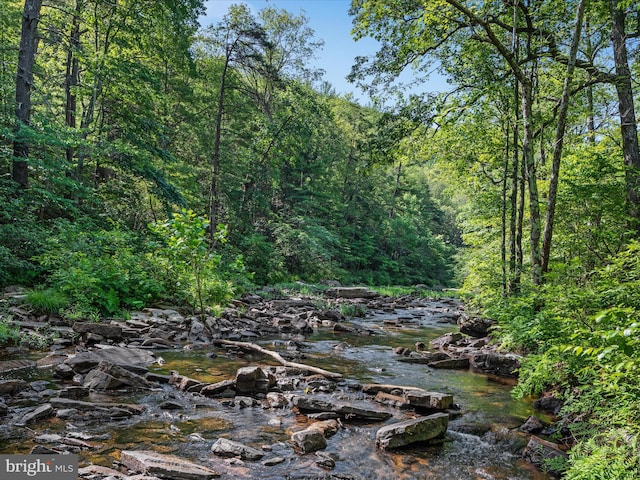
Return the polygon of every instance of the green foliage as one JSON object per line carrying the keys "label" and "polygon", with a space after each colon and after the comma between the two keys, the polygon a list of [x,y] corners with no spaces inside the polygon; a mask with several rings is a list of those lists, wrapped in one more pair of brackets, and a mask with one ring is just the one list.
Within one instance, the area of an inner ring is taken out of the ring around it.
{"label": "green foliage", "polygon": [[111,230],[92,229],[90,225],[71,224],[65,221],[57,221],[54,235],[48,240],[44,252],[36,258],[48,272],[48,283],[54,290],[67,296],[74,309],[89,314],[94,311],[109,315],[119,314],[126,309],[143,307],[150,304],[162,295],[164,289],[153,264],[145,254],[138,236],[116,227]]}
{"label": "green foliage", "polygon": [[20,332],[19,328],[11,324],[9,320],[5,319],[0,319],[0,345],[15,345],[19,344],[20,338]]}
{"label": "green foliage", "polygon": [[[233,283],[226,279],[222,269],[222,257],[211,250],[207,242],[208,220],[196,215],[193,211],[183,209],[164,222],[151,225],[151,229],[159,238],[161,243],[157,246],[156,259],[165,272],[165,282],[175,285],[173,292],[178,298],[186,301],[193,307],[197,307],[202,314],[206,308],[220,304],[224,305],[235,293]],[[218,225],[216,230],[215,239],[220,244],[226,243],[226,226]],[[231,269],[240,274],[243,270],[242,259],[238,258]]]}
{"label": "green foliage", "polygon": [[351,303],[341,303],[340,306],[340,312],[343,316],[348,317],[360,317],[364,318],[366,314],[367,310],[366,306],[361,304]]}
{"label": "green foliage", "polygon": [[27,292],[26,303],[39,312],[48,314],[53,313],[58,313],[69,305],[69,298],[64,293],[52,288],[48,288],[44,289],[40,288]]}

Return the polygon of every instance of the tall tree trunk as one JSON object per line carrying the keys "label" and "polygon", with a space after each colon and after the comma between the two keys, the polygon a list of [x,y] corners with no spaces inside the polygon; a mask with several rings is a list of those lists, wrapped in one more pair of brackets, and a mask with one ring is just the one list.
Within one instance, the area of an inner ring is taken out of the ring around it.
{"label": "tall tree trunk", "polygon": [[[18,123],[17,128],[22,125],[29,126],[31,117],[31,88],[33,84],[33,72],[37,43],[37,30],[42,0],[26,0],[23,13],[16,82],[16,115]],[[27,159],[29,155],[29,146],[27,142],[21,139],[16,139],[13,143],[12,179],[23,189],[28,188],[29,180]]]}
{"label": "tall tree trunk", "polygon": [[522,107],[523,129],[523,151],[525,172],[529,193],[530,242],[532,274],[532,280],[534,285],[539,285],[542,279],[541,256],[540,248],[541,226],[541,222],[539,204],[539,198],[536,174],[536,167],[534,155],[533,132],[533,87],[531,77],[521,82],[522,96],[521,94]]}
{"label": "tall tree trunk", "polygon": [[617,91],[622,141],[626,171],[626,184],[627,190],[628,212],[632,229],[640,234],[640,151],[639,147],[631,75],[628,60],[625,29],[625,13],[619,5],[619,0],[610,0],[609,4],[612,21],[612,29],[611,36],[614,58],[616,77],[615,86]]}
{"label": "tall tree trunk", "polygon": [[[589,85],[586,90],[587,104],[587,117],[586,121],[588,141],[591,145],[595,145],[595,118],[594,120],[595,113],[594,104],[593,87],[590,83],[592,80],[592,76],[590,72],[586,72],[586,80]],[[589,18],[587,17],[585,24],[585,52],[590,62],[593,63],[594,51],[591,40],[591,31]]]}
{"label": "tall tree trunk", "polygon": [[[69,49],[67,55],[65,87],[65,125],[74,130],[77,126],[77,99],[75,89],[79,83],[79,63],[77,54],[80,44],[80,16],[83,5],[83,0],[76,0],[76,5],[69,38]],[[66,152],[66,157],[69,164],[73,162],[75,151],[74,147],[67,147]],[[77,176],[79,176],[81,172],[77,170]]]}
{"label": "tall tree trunk", "polygon": [[218,185],[220,166],[220,151],[221,139],[222,121],[224,110],[224,104],[226,89],[226,79],[229,66],[230,57],[227,55],[223,69],[221,78],[216,117],[216,123],[214,137],[214,149],[212,157],[212,171],[209,196],[210,244],[211,248],[215,243],[215,233],[218,222],[219,204],[219,198]]}
{"label": "tall tree trunk", "polygon": [[560,104],[558,114],[550,181],[542,246],[541,271],[543,274],[547,272],[549,264],[553,231],[561,162],[564,137],[565,133],[570,95],[570,87],[575,67],[576,59],[581,33],[582,22],[586,0],[580,0],[577,8],[576,17],[576,22],[573,34]]}
{"label": "tall tree trunk", "polygon": [[[516,108],[513,126],[513,144],[511,182],[510,203],[511,209],[510,222],[510,255],[509,268],[510,272],[509,293],[517,293],[521,282],[522,260],[522,248],[521,243],[522,233],[522,222],[518,220],[521,216],[519,216],[520,209],[518,208],[519,176],[519,169],[520,161],[518,144],[519,140],[519,130],[518,126],[519,120],[518,108]],[[514,89],[515,105],[517,105],[519,96],[518,83],[515,82]]]}

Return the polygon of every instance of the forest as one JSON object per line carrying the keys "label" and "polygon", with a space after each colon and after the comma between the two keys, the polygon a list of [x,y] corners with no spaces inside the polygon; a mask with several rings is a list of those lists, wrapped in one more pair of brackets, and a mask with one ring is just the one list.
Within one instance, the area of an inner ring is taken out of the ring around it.
{"label": "forest", "polygon": [[[370,94],[373,102],[363,107],[349,95],[339,95],[307,61],[323,45],[304,16],[268,6],[257,12],[238,2],[216,25],[200,25],[204,0],[1,0],[0,29],[0,288],[17,285],[28,288],[27,301],[41,311],[62,312],[69,318],[100,319],[162,302],[182,305],[194,312],[213,311],[258,286],[295,282],[455,288],[468,309],[495,320],[494,339],[504,349],[524,355],[514,396],[554,395],[565,401],[561,415],[572,444],[567,462],[555,467],[568,479],[634,479],[640,477],[640,157],[637,110],[640,73],[640,8],[634,0],[352,0],[353,38],[374,37],[381,45],[376,55],[356,57],[349,79]],[[419,94],[434,70],[449,80],[450,91]],[[408,70],[415,82],[409,91],[395,80]],[[9,341],[13,334],[5,322],[0,323],[0,340]],[[394,94],[394,103],[380,101]]]}

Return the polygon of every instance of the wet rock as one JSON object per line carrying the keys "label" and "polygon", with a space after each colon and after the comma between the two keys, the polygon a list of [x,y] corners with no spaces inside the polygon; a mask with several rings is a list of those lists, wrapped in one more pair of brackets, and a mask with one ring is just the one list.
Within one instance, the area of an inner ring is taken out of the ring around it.
{"label": "wet rock", "polygon": [[85,334],[91,334],[98,335],[105,338],[117,340],[122,338],[122,327],[118,325],[104,323],[86,322],[75,322],[72,328],[76,333]]}
{"label": "wet rock", "polygon": [[4,374],[17,371],[34,368],[36,367],[36,363],[34,361],[26,360],[10,360],[6,361],[0,361],[0,374]]}
{"label": "wet rock", "polygon": [[389,412],[376,410],[360,406],[356,406],[345,403],[335,403],[317,398],[302,396],[297,396],[292,399],[294,404],[300,411],[321,412],[332,412],[337,414],[341,417],[348,420],[377,421],[384,421],[392,416]]}
{"label": "wet rock", "polygon": [[386,449],[398,448],[418,442],[422,442],[434,439],[444,434],[447,429],[449,418],[448,414],[444,413],[437,413],[432,415],[404,421],[385,426],[379,429],[376,434],[376,444],[379,448]]}
{"label": "wet rock", "polygon": [[327,444],[326,438],[320,430],[309,428],[293,433],[291,437],[292,443],[305,453],[313,452],[319,450],[326,448]]}
{"label": "wet rock", "polygon": [[98,367],[90,371],[84,379],[82,386],[87,389],[101,391],[115,389],[122,387],[133,387],[137,389],[150,388],[153,386],[143,377],[131,372],[125,368],[117,365],[101,362]]}
{"label": "wet rock", "polygon": [[199,465],[172,455],[165,455],[150,451],[121,451],[120,462],[129,469],[135,472],[151,475],[164,479],[179,480],[206,480],[221,476],[219,473],[207,467]]}
{"label": "wet rock", "polygon": [[13,395],[24,390],[27,386],[27,384],[24,380],[18,379],[8,379],[6,380],[0,380],[0,395]]}
{"label": "wet rock", "polygon": [[[523,459],[540,469],[544,469],[546,461],[559,457],[567,459],[569,455],[560,448],[557,444],[544,440],[535,436],[531,436],[528,443],[523,452]],[[558,472],[551,472],[557,474]]]}
{"label": "wet rock", "polygon": [[137,415],[143,413],[145,408],[143,405],[131,404],[113,403],[89,402],[59,397],[51,398],[49,403],[56,409],[76,409],[80,411],[90,411],[103,412],[115,417],[130,416]]}
{"label": "wet rock", "polygon": [[490,328],[494,325],[494,321],[489,319],[461,314],[458,318],[457,323],[461,333],[477,338],[485,337],[489,335]]}
{"label": "wet rock", "polygon": [[281,393],[277,392],[269,392],[266,396],[266,401],[269,407],[278,409],[279,408],[283,408],[288,405],[288,401],[285,396]]}
{"label": "wet rock", "polygon": [[235,380],[225,380],[223,381],[206,385],[200,390],[200,394],[209,397],[223,396],[226,393],[233,395],[235,395],[236,384]]}
{"label": "wet rock", "polygon": [[68,363],[62,363],[55,366],[54,371],[52,375],[55,378],[66,379],[70,379],[74,377],[75,373],[73,369]]}
{"label": "wet rock", "polygon": [[8,413],[8,407],[4,401],[0,400],[0,417],[3,417],[7,415]]}
{"label": "wet rock", "polygon": [[430,367],[438,369],[468,369],[470,366],[470,362],[469,358],[451,358],[427,363]]}
{"label": "wet rock", "polygon": [[286,459],[282,457],[272,457],[263,461],[262,464],[265,466],[274,466],[282,463],[286,461]]}
{"label": "wet rock", "polygon": [[235,377],[236,390],[239,393],[266,393],[275,381],[273,377],[269,377],[262,368],[254,366],[239,368]]}
{"label": "wet rock", "polygon": [[330,455],[326,453],[322,452],[316,452],[315,454],[317,458],[316,463],[321,468],[329,470],[335,468],[336,462],[334,458]]}
{"label": "wet rock", "polygon": [[464,338],[463,334],[457,332],[453,332],[441,336],[431,341],[430,344],[433,347],[437,349],[447,349],[451,345],[455,345]]}
{"label": "wet rock", "polygon": [[244,460],[256,461],[264,457],[265,453],[262,451],[235,441],[224,438],[219,438],[213,445],[211,448],[212,453],[224,457],[239,457]]}
{"label": "wet rock", "polygon": [[363,393],[372,395],[376,395],[376,401],[403,408],[420,408],[434,410],[445,410],[453,407],[453,395],[439,392],[431,392],[415,387],[409,387],[386,384],[367,384],[362,386]]}
{"label": "wet rock", "polygon": [[524,424],[520,426],[519,430],[525,433],[533,434],[541,432],[545,427],[540,419],[533,415],[528,417]]}
{"label": "wet rock", "polygon": [[410,352],[408,356],[404,356],[397,359],[398,361],[406,363],[425,364],[429,364],[440,361],[451,359],[451,356],[446,353],[442,352]]}

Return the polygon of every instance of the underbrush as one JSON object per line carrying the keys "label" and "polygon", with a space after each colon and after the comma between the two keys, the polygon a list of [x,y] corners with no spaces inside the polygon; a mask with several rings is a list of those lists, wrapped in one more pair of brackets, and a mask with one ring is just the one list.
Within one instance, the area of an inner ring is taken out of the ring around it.
{"label": "underbrush", "polygon": [[634,242],[623,252],[610,259],[608,265],[585,276],[572,275],[569,268],[555,278],[550,278],[542,288],[508,300],[495,295],[496,300],[485,305],[484,312],[498,320],[497,337],[504,347],[527,354],[520,370],[520,381],[513,394],[519,397],[550,391],[564,400],[564,407],[560,413],[569,429],[573,445],[563,478],[574,480],[624,479],[640,478],[640,462],[638,458],[638,439],[640,435],[640,243]]}

